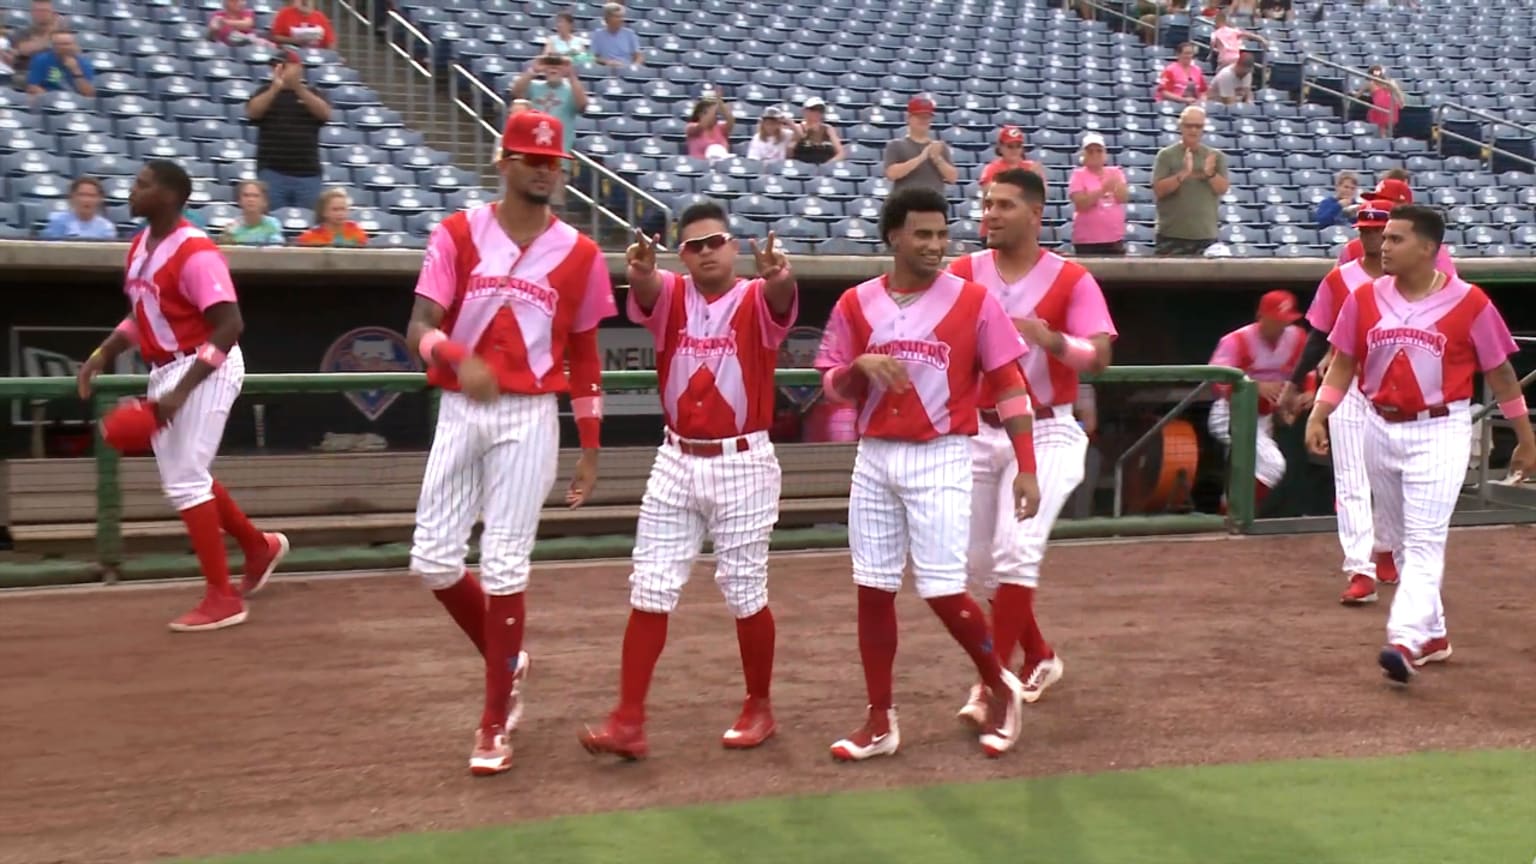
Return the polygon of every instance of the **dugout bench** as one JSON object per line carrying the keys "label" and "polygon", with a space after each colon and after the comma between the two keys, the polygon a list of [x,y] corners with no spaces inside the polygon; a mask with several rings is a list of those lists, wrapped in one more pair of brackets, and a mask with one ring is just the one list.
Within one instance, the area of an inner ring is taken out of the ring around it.
{"label": "dugout bench", "polygon": [[[218,458],[213,471],[259,528],[286,532],[294,546],[364,545],[409,542],[427,453],[423,451],[269,455],[235,455]],[[90,550],[95,539],[98,485],[96,465],[92,458],[15,459],[0,463],[0,506],[16,552],[34,555],[68,555]],[[562,501],[579,450],[561,450],[558,480],[545,503],[539,534],[540,538],[633,534],[645,483],[655,454],[655,447],[604,448],[598,483],[587,505],[570,511]],[[779,527],[790,528],[845,522],[854,450],[853,444],[789,444],[775,445],[784,474]],[[128,555],[186,550],[185,528],[163,498],[154,461],[148,458],[123,458],[120,473],[124,550]]]}

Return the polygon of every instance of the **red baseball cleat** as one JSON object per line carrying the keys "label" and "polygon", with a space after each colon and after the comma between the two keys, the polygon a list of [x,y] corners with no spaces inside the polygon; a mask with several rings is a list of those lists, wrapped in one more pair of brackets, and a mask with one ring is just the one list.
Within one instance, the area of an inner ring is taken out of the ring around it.
{"label": "red baseball cleat", "polygon": [[240,589],[242,596],[250,597],[262,589],[290,549],[289,541],[283,533],[273,533],[263,534],[266,545],[264,553],[246,558]]}
{"label": "red baseball cleat", "polygon": [[1347,587],[1339,601],[1345,605],[1362,605],[1377,601],[1376,583],[1371,577],[1363,574],[1353,574]]}
{"label": "red baseball cleat", "polygon": [[622,722],[611,716],[600,728],[585,727],[579,736],[579,741],[589,754],[596,754],[608,753],[630,761],[645,759],[648,754],[648,745],[642,724],[633,724]]}
{"label": "red baseball cleat", "polygon": [[483,728],[477,730],[474,748],[469,761],[470,773],[474,776],[491,776],[506,772],[512,767],[512,747],[504,729],[496,728]]}
{"label": "red baseball cleat", "polygon": [[747,697],[740,715],[733,726],[725,732],[722,738],[722,745],[728,749],[749,749],[759,746],[776,733],[776,725],[768,698]]}
{"label": "red baseball cleat", "polygon": [[240,597],[234,594],[218,596],[206,593],[204,599],[192,610],[177,618],[168,625],[171,630],[177,632],[201,632],[222,629],[238,625],[247,621],[248,614]]}
{"label": "red baseball cleat", "polygon": [[1447,637],[1438,637],[1431,639],[1423,645],[1412,661],[1415,667],[1421,667],[1429,663],[1442,662],[1449,659],[1452,655],[1452,647]]}
{"label": "red baseball cleat", "polygon": [[880,756],[895,755],[900,745],[900,733],[895,709],[878,710],[870,707],[865,724],[851,735],[834,743],[831,748],[832,758],[844,762],[861,761]]}
{"label": "red baseball cleat", "polygon": [[1382,585],[1397,585],[1399,581],[1399,575],[1393,553],[1388,551],[1374,553],[1373,558],[1376,569],[1376,580]]}

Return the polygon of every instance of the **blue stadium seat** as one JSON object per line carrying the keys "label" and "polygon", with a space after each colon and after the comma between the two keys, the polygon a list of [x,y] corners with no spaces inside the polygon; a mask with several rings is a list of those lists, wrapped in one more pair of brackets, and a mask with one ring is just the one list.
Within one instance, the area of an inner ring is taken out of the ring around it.
{"label": "blue stadium seat", "polygon": [[827,238],[827,223],[819,222],[815,220],[792,216],[780,219],[773,223],[772,229],[777,236],[790,240],[818,240]]}

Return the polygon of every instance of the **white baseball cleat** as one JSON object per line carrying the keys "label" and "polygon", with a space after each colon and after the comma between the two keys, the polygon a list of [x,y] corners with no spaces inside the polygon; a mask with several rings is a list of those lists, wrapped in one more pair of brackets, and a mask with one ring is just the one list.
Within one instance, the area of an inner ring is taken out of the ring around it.
{"label": "white baseball cleat", "polygon": [[1004,669],[1001,673],[1006,692],[1002,694],[987,693],[988,720],[986,729],[978,738],[984,752],[990,757],[998,757],[1010,750],[1020,737],[1022,729],[1022,709],[1024,702],[1024,686],[1011,672]]}
{"label": "white baseball cleat", "polygon": [[967,702],[957,713],[957,717],[980,731],[986,722],[987,708],[986,690],[983,684],[978,683],[972,685]]}
{"label": "white baseball cleat", "polygon": [[506,735],[515,732],[524,714],[524,704],[522,696],[522,686],[528,676],[530,665],[530,656],[525,650],[518,653],[516,668],[514,672],[508,705],[508,713],[505,726]]}
{"label": "white baseball cleat", "polygon": [[1023,680],[1023,698],[1026,703],[1033,704],[1041,698],[1045,690],[1062,679],[1064,672],[1064,664],[1059,655],[1039,661],[1029,670]]}
{"label": "white baseball cleat", "polygon": [[900,745],[900,733],[895,709],[878,710],[871,708],[865,724],[850,736],[834,743],[831,747],[831,753],[834,759],[845,762],[861,761],[880,756],[895,755]]}

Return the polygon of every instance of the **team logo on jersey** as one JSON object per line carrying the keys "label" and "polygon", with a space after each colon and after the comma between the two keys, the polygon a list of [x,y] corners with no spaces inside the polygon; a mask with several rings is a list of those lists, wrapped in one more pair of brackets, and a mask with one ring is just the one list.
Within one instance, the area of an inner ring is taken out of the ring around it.
{"label": "team logo on jersey", "polygon": [[678,334],[676,350],[679,354],[708,359],[735,356],[737,352],[737,342],[734,332],[719,336],[701,337],[691,335],[683,328]]}
{"label": "team logo on jersey", "polygon": [[1395,347],[1411,347],[1427,352],[1436,357],[1442,357],[1447,343],[1447,338],[1444,334],[1411,327],[1393,327],[1369,330],[1366,339],[1368,348],[1374,350]]}
{"label": "team logo on jersey", "polygon": [[942,371],[947,369],[949,365],[950,346],[941,342],[913,339],[898,339],[869,347],[870,353],[886,355],[905,362],[921,363]]}
{"label": "team logo on jersey", "polygon": [[[409,351],[405,338],[396,331],[381,327],[363,327],[349,331],[334,341],[326,351],[320,367],[321,372],[410,372],[421,370],[417,358]],[[376,421],[398,399],[399,393],[380,390],[365,391],[348,391],[344,395],[369,421]]]}
{"label": "team logo on jersey", "polygon": [[502,295],[539,309],[547,315],[553,315],[559,299],[558,293],[552,289],[520,278],[508,276],[473,276],[467,281],[465,301],[482,299],[494,295]]}
{"label": "team logo on jersey", "polygon": [[[823,332],[818,328],[810,326],[798,326],[790,329],[779,348],[778,365],[780,369],[810,369],[814,367],[815,359],[822,346]],[[796,386],[784,385],[777,387],[778,391],[798,407],[801,412],[808,411],[820,396],[821,387],[813,385]]]}

